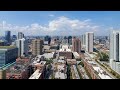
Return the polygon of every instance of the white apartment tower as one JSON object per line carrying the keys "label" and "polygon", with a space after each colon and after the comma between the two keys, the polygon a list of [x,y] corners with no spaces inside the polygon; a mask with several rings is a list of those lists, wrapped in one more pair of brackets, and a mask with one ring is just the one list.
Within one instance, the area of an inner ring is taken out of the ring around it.
{"label": "white apartment tower", "polygon": [[23,38],[21,39],[16,40],[16,42],[15,43],[18,48],[18,56],[23,56],[28,55],[28,41]]}
{"label": "white apartment tower", "polygon": [[120,39],[120,31],[111,31],[110,38],[110,65],[113,70],[120,74],[120,43],[119,45]]}
{"label": "white apartment tower", "polygon": [[24,34],[22,32],[18,32],[18,36],[17,39],[21,39],[24,38]]}
{"label": "white apartment tower", "polygon": [[90,53],[91,52],[93,52],[93,45],[94,33],[92,32],[86,32],[86,38],[85,38],[86,40],[85,44],[86,42],[86,51]]}
{"label": "white apartment tower", "polygon": [[82,48],[85,48],[86,42],[86,35],[84,33],[81,37],[81,42]]}

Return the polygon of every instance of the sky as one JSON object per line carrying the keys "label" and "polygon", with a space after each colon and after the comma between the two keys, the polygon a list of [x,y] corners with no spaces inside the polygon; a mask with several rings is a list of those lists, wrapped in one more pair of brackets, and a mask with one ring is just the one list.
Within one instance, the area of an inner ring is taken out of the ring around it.
{"label": "sky", "polygon": [[86,33],[84,32],[94,32],[96,36],[97,35],[109,35],[111,29],[112,30],[120,30],[120,11],[0,11],[0,36],[4,36],[6,30],[10,30],[12,35],[17,35],[18,32],[23,32],[26,36],[31,35],[39,36],[42,35],[81,35]]}

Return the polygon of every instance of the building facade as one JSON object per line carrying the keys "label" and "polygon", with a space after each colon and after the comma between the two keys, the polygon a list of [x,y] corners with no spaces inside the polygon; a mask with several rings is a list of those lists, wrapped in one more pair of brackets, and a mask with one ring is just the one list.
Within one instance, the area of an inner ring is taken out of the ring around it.
{"label": "building facade", "polygon": [[86,51],[90,53],[93,52],[93,45],[94,33],[92,32],[86,32]]}
{"label": "building facade", "polygon": [[43,53],[43,40],[39,39],[36,39],[32,41],[32,54],[35,55],[42,55]]}
{"label": "building facade", "polygon": [[1,67],[9,63],[15,62],[17,57],[18,57],[18,48],[14,46],[0,46],[0,67]]}
{"label": "building facade", "polygon": [[15,44],[18,48],[18,56],[27,56],[28,54],[28,41],[25,39],[24,38],[16,40]]}
{"label": "building facade", "polygon": [[120,74],[120,44],[119,46],[120,38],[120,31],[111,31],[110,38],[110,65],[113,70]]}
{"label": "building facade", "polygon": [[79,53],[81,52],[81,43],[80,39],[79,39],[75,37],[73,37],[72,41],[73,51]]}

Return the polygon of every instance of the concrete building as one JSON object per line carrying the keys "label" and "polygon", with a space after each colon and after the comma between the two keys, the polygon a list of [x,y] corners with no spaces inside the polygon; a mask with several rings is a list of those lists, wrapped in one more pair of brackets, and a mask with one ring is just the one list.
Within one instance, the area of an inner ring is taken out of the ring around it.
{"label": "concrete building", "polygon": [[76,65],[77,63],[76,59],[67,59],[67,64],[72,65]]}
{"label": "concrete building", "polygon": [[93,45],[94,33],[92,32],[86,32],[86,51],[90,53],[93,52]]}
{"label": "concrete building", "polygon": [[77,65],[71,65],[71,67],[72,79],[80,79],[76,66]]}
{"label": "concrete building", "polygon": [[75,59],[80,59],[80,56],[77,52],[73,52],[73,55]]}
{"label": "concrete building", "polygon": [[84,67],[88,72],[90,75],[92,79],[112,79],[112,77],[107,74],[107,72],[100,67],[98,65],[95,61],[90,60],[89,57],[87,57],[83,60],[84,66]]}
{"label": "concrete building", "polygon": [[46,69],[46,61],[40,61],[40,63],[34,63],[34,67],[36,68],[35,72],[28,78],[31,79],[45,79]]}
{"label": "concrete building", "polygon": [[113,70],[120,74],[120,43],[119,45],[120,41],[120,31],[111,31],[110,38],[110,65]]}
{"label": "concrete building", "polygon": [[64,56],[69,59],[72,59],[73,57],[72,51],[71,50],[68,45],[62,45],[61,47],[60,45],[59,56]]}
{"label": "concrete building", "polygon": [[86,35],[84,34],[83,33],[82,37],[81,41],[82,39],[81,43],[83,47],[84,46],[86,45]]}
{"label": "concrete building", "polygon": [[74,36],[72,40],[72,44],[73,48],[72,51],[79,53],[81,52],[81,43],[80,39],[79,39],[75,37]]}
{"label": "concrete building", "polygon": [[24,34],[22,32],[18,32],[18,36],[17,39],[21,39],[24,38]]}
{"label": "concrete building", "polygon": [[6,70],[0,69],[0,79],[6,79]]}
{"label": "concrete building", "polygon": [[11,65],[7,70],[6,68],[6,79],[28,79],[29,77],[29,73],[31,73],[30,76],[33,72],[33,70],[30,71],[29,68],[30,70],[29,64],[30,66],[30,62],[29,58],[17,58],[15,64]]}
{"label": "concrete building", "polygon": [[35,55],[42,55],[43,53],[43,40],[37,39],[36,39],[32,41],[32,54]]}
{"label": "concrete building", "polygon": [[18,48],[14,46],[0,46],[0,67],[1,67],[9,63],[15,62],[15,61],[18,56]]}
{"label": "concrete building", "polygon": [[66,72],[66,68],[65,64],[59,64],[61,65],[56,65],[56,66],[55,79],[66,79],[67,77]]}
{"label": "concrete building", "polygon": [[16,40],[15,44],[18,48],[18,56],[21,56],[19,57],[23,56],[27,56],[28,54],[28,41],[25,39],[24,38]]}

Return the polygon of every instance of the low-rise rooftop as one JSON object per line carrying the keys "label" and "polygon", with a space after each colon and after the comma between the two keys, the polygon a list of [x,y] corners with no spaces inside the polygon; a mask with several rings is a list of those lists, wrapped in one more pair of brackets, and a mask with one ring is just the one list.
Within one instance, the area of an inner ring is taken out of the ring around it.
{"label": "low-rise rooftop", "polygon": [[16,48],[16,46],[0,46],[0,49],[11,49]]}
{"label": "low-rise rooftop", "polygon": [[39,79],[39,78],[41,74],[39,69],[37,69],[30,77],[29,79]]}

